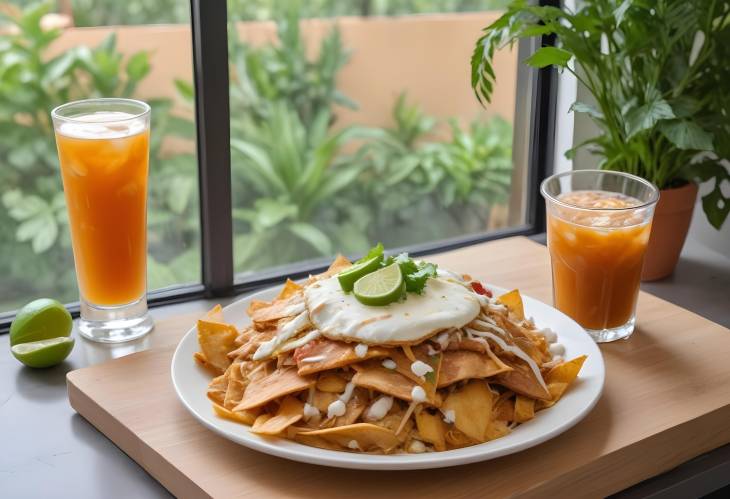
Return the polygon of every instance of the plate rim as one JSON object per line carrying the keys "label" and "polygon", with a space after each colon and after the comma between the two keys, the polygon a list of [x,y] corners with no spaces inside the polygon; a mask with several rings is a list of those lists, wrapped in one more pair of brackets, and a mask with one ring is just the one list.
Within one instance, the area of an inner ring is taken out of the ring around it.
{"label": "plate rim", "polygon": [[[234,434],[206,419],[188,402],[176,378],[175,367],[180,361],[182,347],[197,331],[197,325],[193,324],[177,343],[170,364],[170,377],[177,397],[194,419],[210,430],[232,442],[259,452],[298,462],[347,469],[396,470],[433,469],[462,465],[494,459],[519,452],[541,444],[558,436],[579,423],[591,412],[601,398],[605,387],[605,364],[600,347],[591,341],[593,353],[589,354],[592,362],[597,362],[600,386],[591,400],[569,419],[530,439],[515,443],[507,447],[479,451],[479,447],[490,443],[488,442],[455,450],[416,454],[377,455],[322,449],[275,437],[269,438],[251,434],[249,426],[238,423],[232,423],[247,429],[249,435],[243,436]],[[242,295],[224,307],[222,312],[235,307],[240,307],[242,303],[277,293],[281,285],[273,285],[254,292]],[[556,312],[564,320],[571,321],[577,328],[584,329],[567,315],[551,306],[528,295],[522,297],[534,301]],[[485,287],[498,293],[509,291],[505,288],[487,283]],[[465,449],[472,449],[471,453],[467,455],[457,453]]]}

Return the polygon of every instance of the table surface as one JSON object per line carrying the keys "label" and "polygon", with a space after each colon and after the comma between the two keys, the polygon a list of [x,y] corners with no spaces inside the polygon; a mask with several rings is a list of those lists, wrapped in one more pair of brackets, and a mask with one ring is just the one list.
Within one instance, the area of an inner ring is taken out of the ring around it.
{"label": "table surface", "polygon": [[[80,340],[71,357],[61,365],[48,370],[33,370],[20,366],[9,354],[7,334],[0,336],[0,437],[3,451],[0,457],[0,495],[10,497],[28,497],[57,496],[60,491],[73,491],[75,497],[160,497],[169,495],[165,489],[113,444],[71,409],[66,396],[65,375],[68,371],[149,348],[156,344],[153,334],[139,342],[113,347],[94,344]],[[691,310],[729,328],[730,310],[726,291],[730,285],[730,259],[726,256],[713,252],[690,240],[674,276],[665,281],[643,285],[645,290]],[[153,314],[157,320],[185,313],[204,312],[213,302],[199,301],[155,309]]]}

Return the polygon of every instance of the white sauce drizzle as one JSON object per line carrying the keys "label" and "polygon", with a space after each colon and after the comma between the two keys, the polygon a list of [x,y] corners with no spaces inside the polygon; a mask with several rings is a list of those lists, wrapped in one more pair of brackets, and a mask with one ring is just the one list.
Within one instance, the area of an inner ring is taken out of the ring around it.
{"label": "white sauce drizzle", "polygon": [[447,348],[450,341],[450,331],[446,331],[442,333],[441,333],[435,338],[435,342],[439,344],[442,350],[444,350]]}
{"label": "white sauce drizzle", "polygon": [[495,324],[491,324],[488,322],[477,319],[474,323],[491,330],[503,336],[508,336],[507,332],[503,329]]}
{"label": "white sauce drizzle", "polygon": [[455,410],[451,409],[444,412],[442,410],[442,412],[444,416],[443,420],[448,424],[453,424],[455,421]]}
{"label": "white sauce drizzle", "polygon": [[397,365],[392,359],[389,358],[382,361],[382,366],[388,369],[392,370],[396,369]]}
{"label": "white sauce drizzle", "polygon": [[425,376],[426,374],[434,371],[434,369],[429,365],[419,360],[417,360],[411,364],[410,369],[416,376],[421,377]]}
{"label": "white sauce drizzle", "polygon": [[287,307],[281,312],[284,317],[292,316],[300,314],[305,311],[306,307],[304,302],[302,301],[291,305]]}
{"label": "white sauce drizzle", "polygon": [[440,352],[438,351],[433,348],[431,344],[427,344],[427,355],[431,356],[436,355]]}
{"label": "white sauce drizzle", "polygon": [[367,355],[368,349],[368,345],[366,344],[358,344],[354,349],[355,353],[358,358],[363,358]]}
{"label": "white sauce drizzle", "polygon": [[507,344],[502,338],[492,333],[482,331],[478,331],[470,328],[464,328],[467,332],[473,335],[486,337],[496,342],[503,350],[508,351],[525,361],[533,372],[537,380],[546,391],[549,391],[543,379],[539,368],[533,359],[523,351],[519,347]]}
{"label": "white sauce drizzle", "polygon": [[321,335],[320,331],[315,329],[309,332],[302,337],[288,343],[281,348],[281,352],[289,351],[299,347],[317,338]]}
{"label": "white sauce drizzle", "polygon": [[349,401],[352,396],[355,386],[353,382],[348,382],[345,388],[345,391],[340,395],[338,399],[331,403],[328,407],[328,419],[334,417],[338,417],[344,415],[346,411],[346,405]]}
{"label": "white sauce drizzle", "polygon": [[[253,360],[259,360],[270,357],[276,350],[280,346],[286,341],[295,336],[301,330],[310,325],[309,316],[307,312],[303,311],[293,319],[285,324],[278,330],[276,335],[272,339],[262,343],[253,355]],[[304,302],[300,305],[304,308]]]}
{"label": "white sauce drizzle", "polygon": [[425,391],[421,386],[415,385],[411,391],[411,395],[413,402],[420,403],[425,402],[427,399]]}
{"label": "white sauce drizzle", "polygon": [[305,363],[312,363],[321,362],[321,361],[326,359],[326,355],[320,355],[316,356],[312,356],[301,359],[300,362]]}
{"label": "white sauce drizzle", "polygon": [[305,403],[303,411],[303,415],[305,420],[308,420],[314,418],[319,418],[320,416],[320,412],[315,406],[308,404],[310,403]]}
{"label": "white sauce drizzle", "polygon": [[358,450],[361,448],[356,440],[350,440],[347,445],[348,448],[354,450]]}
{"label": "white sauce drizzle", "polygon": [[382,395],[372,404],[365,415],[365,419],[371,421],[378,421],[383,419],[388,413],[391,409],[393,404],[393,397]]}

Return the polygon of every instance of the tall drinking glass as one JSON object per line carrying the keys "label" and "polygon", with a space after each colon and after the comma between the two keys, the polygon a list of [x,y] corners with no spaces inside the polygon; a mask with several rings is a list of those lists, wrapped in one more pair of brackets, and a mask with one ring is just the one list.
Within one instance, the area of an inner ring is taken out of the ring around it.
{"label": "tall drinking glass", "polygon": [[52,115],[69,218],[77,280],[80,293],[81,315],[78,325],[79,334],[91,340],[109,343],[123,342],[141,337],[153,329],[153,322],[148,313],[146,299],[146,213],[150,120],[150,108],[145,102],[114,98],[86,100],[68,103],[53,109]]}
{"label": "tall drinking glass", "polygon": [[550,252],[553,282],[553,298],[555,306],[578,322],[596,342],[607,342],[629,337],[634,330],[636,305],[644,256],[648,242],[654,210],[659,194],[656,187],[642,178],[625,173],[597,170],[577,170],[554,175],[541,184],[541,193],[546,199],[548,248]]}

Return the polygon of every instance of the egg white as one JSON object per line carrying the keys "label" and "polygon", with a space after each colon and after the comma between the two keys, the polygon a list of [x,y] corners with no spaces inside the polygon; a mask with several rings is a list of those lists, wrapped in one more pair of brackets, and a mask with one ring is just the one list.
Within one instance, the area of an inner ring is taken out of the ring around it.
{"label": "egg white", "polygon": [[364,343],[371,345],[393,345],[417,343],[445,329],[462,327],[471,322],[480,313],[480,303],[477,296],[463,284],[439,277],[429,279],[422,294],[408,293],[405,300],[384,306],[368,306],[359,302],[352,293],[346,293],[342,290],[336,276],[309,284],[304,290],[305,302],[311,321],[323,336],[335,340]]}

